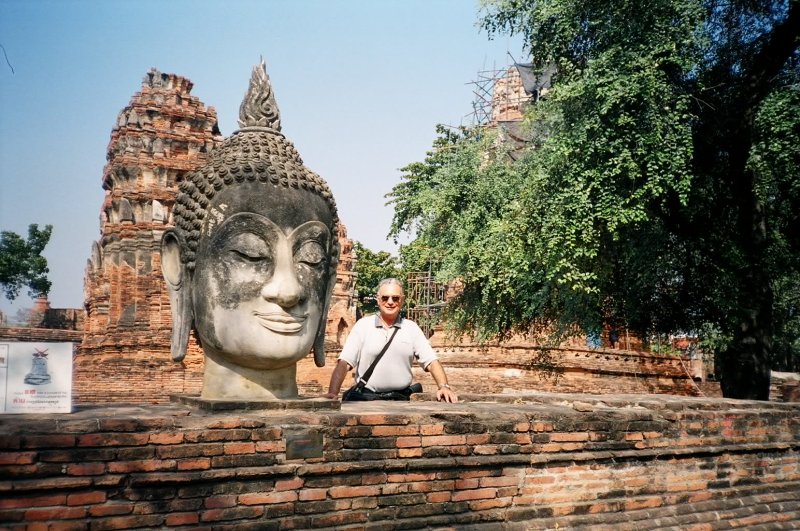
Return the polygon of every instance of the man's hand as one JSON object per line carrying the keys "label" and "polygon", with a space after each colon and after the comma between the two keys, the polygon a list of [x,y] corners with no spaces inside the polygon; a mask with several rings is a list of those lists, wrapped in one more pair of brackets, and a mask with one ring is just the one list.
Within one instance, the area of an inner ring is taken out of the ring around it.
{"label": "man's hand", "polygon": [[458,402],[458,398],[456,394],[453,390],[448,387],[440,387],[437,391],[436,395],[437,397],[437,401],[444,401],[452,403]]}
{"label": "man's hand", "polygon": [[344,360],[338,360],[337,364],[331,376],[328,392],[321,396],[325,398],[330,399],[334,399],[338,398],[341,387],[346,375],[352,367]]}
{"label": "man's hand", "polygon": [[448,385],[444,369],[439,361],[435,360],[428,365],[426,369],[433,377],[438,387],[436,395],[438,401],[444,401],[453,403],[458,402],[458,398],[455,392]]}

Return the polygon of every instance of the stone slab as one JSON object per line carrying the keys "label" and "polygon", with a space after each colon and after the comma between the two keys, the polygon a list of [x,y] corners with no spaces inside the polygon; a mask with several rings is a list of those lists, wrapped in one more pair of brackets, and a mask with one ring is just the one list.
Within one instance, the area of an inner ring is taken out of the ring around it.
{"label": "stone slab", "polygon": [[265,410],[300,410],[304,411],[341,410],[341,401],[337,399],[333,400],[322,398],[309,398],[287,399],[257,401],[237,400],[205,399],[197,396],[181,395],[171,395],[169,401],[198,408],[207,411]]}

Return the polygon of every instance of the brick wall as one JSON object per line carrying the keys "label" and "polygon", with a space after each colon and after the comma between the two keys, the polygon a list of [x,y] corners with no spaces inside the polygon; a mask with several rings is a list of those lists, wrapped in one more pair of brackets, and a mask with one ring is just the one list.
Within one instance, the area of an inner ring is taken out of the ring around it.
{"label": "brick wall", "polygon": [[[538,347],[520,344],[484,346],[461,343],[452,345],[435,345],[434,349],[444,365],[449,381],[459,392],[482,393],[515,393],[535,391],[586,393],[649,393],[691,396],[720,396],[718,383],[705,383],[702,388],[695,384],[687,370],[689,361],[683,358],[661,356],[650,353],[607,349],[583,349],[575,347],[558,347],[544,351]],[[340,350],[334,345],[327,353],[326,368],[316,368],[310,359],[301,360],[298,365],[298,385],[302,395],[315,396],[327,390],[331,372]],[[414,366],[414,378],[429,392],[435,391],[435,383],[431,376]],[[541,367],[544,353],[551,370]],[[346,386],[353,384],[347,379]]]}
{"label": "brick wall", "polygon": [[[0,426],[0,523],[5,529],[121,529],[149,527],[236,529],[516,529],[569,528],[583,525],[619,529],[689,528],[698,530],[725,527],[797,528],[800,524],[800,405],[673,397],[534,394],[517,397],[472,396],[464,403],[450,405],[433,402],[344,404],[341,411],[209,413],[176,406],[90,408],[68,415],[3,417]],[[289,434],[322,434],[320,456],[294,459],[287,452]]]}

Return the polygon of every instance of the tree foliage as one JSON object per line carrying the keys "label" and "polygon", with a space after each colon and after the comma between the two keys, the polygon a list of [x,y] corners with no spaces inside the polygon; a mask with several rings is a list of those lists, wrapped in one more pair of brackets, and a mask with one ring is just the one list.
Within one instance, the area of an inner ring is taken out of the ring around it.
{"label": "tree foliage", "polygon": [[532,142],[510,158],[491,133],[441,131],[425,161],[404,167],[404,180],[388,195],[396,210],[391,234],[410,231],[416,235],[410,255],[433,263],[439,280],[463,279],[465,290],[450,308],[451,321],[486,338],[526,329],[541,322],[565,330],[576,324],[591,331],[604,322],[628,327],[642,335],[704,329],[717,329],[723,365],[723,390],[727,397],[767,398],[770,363],[776,363],[775,347],[782,344],[784,362],[798,341],[783,336],[798,328],[797,284],[800,252],[800,106],[798,46],[800,3],[796,1],[761,2],[749,0],[661,0],[609,2],[602,0],[487,1],[481,25],[491,33],[522,33],[536,68],[556,66],[551,91],[527,113]]}
{"label": "tree foliage", "polygon": [[358,295],[357,308],[361,314],[374,313],[378,311],[375,296],[378,284],[382,279],[394,277],[402,280],[403,276],[396,258],[389,253],[384,251],[375,252],[366,247],[361,243],[357,241],[353,243],[356,259],[355,265],[356,279],[356,288]]}
{"label": "tree foliage", "polygon": [[46,225],[41,231],[37,224],[30,224],[28,231],[27,241],[14,232],[4,231],[0,232],[0,284],[7,299],[14,300],[23,286],[27,286],[31,297],[46,295],[49,291],[52,283],[46,278],[49,271],[46,258],[40,255],[49,241],[52,231],[52,225]]}

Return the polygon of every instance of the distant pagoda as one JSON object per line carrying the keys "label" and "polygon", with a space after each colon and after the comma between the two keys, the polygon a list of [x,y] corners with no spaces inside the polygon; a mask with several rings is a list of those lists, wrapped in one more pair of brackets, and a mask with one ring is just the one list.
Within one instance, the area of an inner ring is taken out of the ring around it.
{"label": "distant pagoda", "polygon": [[[222,141],[215,109],[206,106],[190,93],[193,83],[186,78],[152,69],[144,78],[141,90],[119,114],[111,135],[102,182],[105,196],[100,215],[100,239],[93,243],[84,281],[84,296],[86,315],[83,340],[76,355],[73,381],[75,403],[117,402],[140,403],[167,402],[170,394],[199,394],[202,382],[203,353],[192,336],[185,360],[176,363],[170,356],[171,319],[168,294],[161,272],[160,240],[164,231],[172,225],[172,213],[179,183],[190,173],[205,163],[211,150]],[[353,242],[348,239],[345,226],[340,223],[338,235],[341,253],[328,319],[326,338],[333,358],[355,321],[355,283]],[[302,361],[301,375],[313,372],[314,381],[327,376],[330,367],[317,369],[310,358]],[[306,385],[300,380],[300,387],[306,393],[319,393],[318,384]]]}
{"label": "distant pagoda", "polygon": [[84,336],[75,365],[75,393],[79,402],[125,401],[150,402],[167,400],[170,393],[191,393],[199,391],[202,373],[202,356],[196,344],[181,365],[171,360],[169,353],[171,321],[168,295],[160,270],[160,241],[162,233],[170,224],[178,184],[189,173],[205,163],[211,149],[222,139],[218,129],[216,111],[190,94],[192,82],[186,78],[152,69],[144,77],[141,90],[120,113],[111,134],[102,183],[105,195],[100,215],[100,239],[93,243],[84,283],[84,298],[87,315]]}

